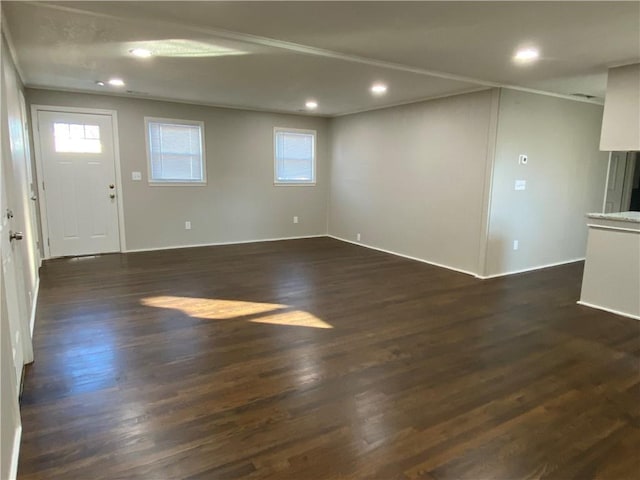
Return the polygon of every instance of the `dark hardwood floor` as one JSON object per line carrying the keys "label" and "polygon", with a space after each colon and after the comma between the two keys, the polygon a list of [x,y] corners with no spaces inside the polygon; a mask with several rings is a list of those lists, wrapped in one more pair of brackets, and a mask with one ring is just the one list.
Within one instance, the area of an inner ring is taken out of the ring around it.
{"label": "dark hardwood floor", "polygon": [[27,371],[22,402],[23,434],[19,472],[20,479],[345,479],[494,479],[575,478],[640,479],[640,322],[578,306],[582,263],[482,282],[472,277],[325,238],[312,239],[48,261],[43,268],[35,337],[36,361]]}

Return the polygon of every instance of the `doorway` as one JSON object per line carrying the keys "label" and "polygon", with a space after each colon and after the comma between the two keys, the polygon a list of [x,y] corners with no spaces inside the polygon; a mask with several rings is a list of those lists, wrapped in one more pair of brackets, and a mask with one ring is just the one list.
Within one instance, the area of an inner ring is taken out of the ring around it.
{"label": "doorway", "polygon": [[607,180],[607,185],[604,203],[604,213],[613,213],[629,211],[640,211],[640,155],[636,152],[611,152]]}
{"label": "doorway", "polygon": [[36,126],[36,154],[39,183],[43,238],[45,257],[78,256],[117,252],[124,250],[124,234],[118,149],[116,111],[79,110],[61,107],[33,106],[33,121]]}

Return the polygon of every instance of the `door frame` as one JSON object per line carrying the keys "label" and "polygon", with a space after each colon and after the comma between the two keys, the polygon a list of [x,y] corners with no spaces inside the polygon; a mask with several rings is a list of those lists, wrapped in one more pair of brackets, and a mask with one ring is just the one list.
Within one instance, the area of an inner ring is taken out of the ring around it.
{"label": "door frame", "polygon": [[606,213],[607,198],[608,194],[610,177],[610,173],[612,160],[612,156],[613,152],[611,151],[610,150],[608,157],[607,170],[605,184],[604,189],[604,193],[602,205],[602,213]]}
{"label": "door frame", "polygon": [[38,199],[40,210],[43,251],[45,259],[52,258],[48,241],[49,235],[46,195],[46,185],[43,189],[44,175],[43,161],[38,116],[39,112],[50,112],[88,114],[93,114],[110,116],[113,136],[113,144],[115,171],[115,180],[118,193],[116,197],[118,216],[119,238],[119,252],[126,252],[126,241],[124,217],[122,179],[119,145],[118,124],[117,110],[113,110],[60,106],[33,104],[31,108],[31,120],[34,143],[34,153],[36,164]]}
{"label": "door frame", "polygon": [[637,153],[634,151],[628,151],[625,160],[625,174],[623,182],[621,204],[625,206],[625,210],[620,211],[628,211],[630,205],[633,186],[633,182],[635,171],[637,167]]}
{"label": "door frame", "polygon": [[39,236],[40,228],[38,224],[38,205],[37,174],[35,171],[32,153],[32,146],[30,140],[32,138],[27,103],[23,91],[20,89],[18,95],[23,119],[23,137],[25,140],[26,167],[27,177],[27,182],[31,181],[27,188],[29,192],[33,207],[30,210],[30,219],[33,231],[36,237],[32,243],[33,253],[36,263],[35,274],[36,282],[39,282],[38,268],[42,267],[42,261],[40,249],[40,240]]}

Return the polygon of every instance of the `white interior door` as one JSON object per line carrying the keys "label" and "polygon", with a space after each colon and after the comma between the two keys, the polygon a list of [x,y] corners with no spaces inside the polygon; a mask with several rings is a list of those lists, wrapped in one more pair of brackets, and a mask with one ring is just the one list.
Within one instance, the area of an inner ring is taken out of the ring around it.
{"label": "white interior door", "polygon": [[[17,459],[21,429],[21,423],[15,377],[11,355],[12,348],[8,335],[2,334],[0,338],[0,414],[2,421],[2,427],[0,431],[0,479],[16,479]],[[10,330],[7,321],[6,305],[3,298],[0,307],[0,331],[5,332]],[[0,290],[2,289],[3,283],[2,275],[0,275]]]}
{"label": "white interior door", "polygon": [[0,254],[2,266],[2,274],[3,280],[0,289],[0,300],[2,304],[2,310],[6,312],[8,318],[11,353],[15,374],[13,378],[16,383],[16,391],[19,392],[25,358],[24,343],[26,339],[24,326],[20,321],[24,316],[20,309],[19,298],[17,288],[17,277],[15,269],[15,243],[20,240],[11,239],[12,229],[12,216],[8,213],[11,209],[7,201],[7,191],[5,183],[6,174],[0,178],[0,212],[2,212],[2,218],[0,222]]}
{"label": "white interior door", "polygon": [[112,116],[107,114],[93,114],[38,110],[37,114],[47,222],[49,250],[51,257],[85,255],[120,251],[120,243],[118,217],[118,197],[116,177]]}

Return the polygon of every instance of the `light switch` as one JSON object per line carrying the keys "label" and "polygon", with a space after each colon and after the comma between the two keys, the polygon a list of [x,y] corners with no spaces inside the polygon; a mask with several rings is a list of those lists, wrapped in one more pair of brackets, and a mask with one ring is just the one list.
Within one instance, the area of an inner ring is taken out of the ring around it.
{"label": "light switch", "polygon": [[525,190],[526,188],[526,180],[516,180],[515,183],[514,189],[517,190]]}
{"label": "light switch", "polygon": [[142,180],[142,176],[141,172],[135,172],[135,171],[131,173],[132,180],[135,181],[140,181]]}

